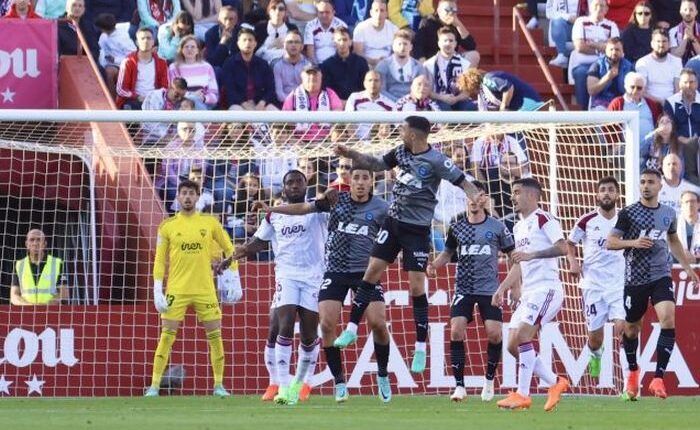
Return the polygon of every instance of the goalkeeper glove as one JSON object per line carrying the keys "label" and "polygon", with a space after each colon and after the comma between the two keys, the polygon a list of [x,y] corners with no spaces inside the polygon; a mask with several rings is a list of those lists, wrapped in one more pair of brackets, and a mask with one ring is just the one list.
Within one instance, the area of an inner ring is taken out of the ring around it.
{"label": "goalkeeper glove", "polygon": [[154,303],[155,307],[159,313],[164,313],[168,311],[169,307],[167,300],[163,292],[163,284],[161,280],[155,280],[154,283]]}
{"label": "goalkeeper glove", "polygon": [[241,300],[243,293],[238,270],[235,271],[231,269],[225,269],[218,277],[217,282],[219,291],[222,293],[222,302],[227,303],[235,303]]}

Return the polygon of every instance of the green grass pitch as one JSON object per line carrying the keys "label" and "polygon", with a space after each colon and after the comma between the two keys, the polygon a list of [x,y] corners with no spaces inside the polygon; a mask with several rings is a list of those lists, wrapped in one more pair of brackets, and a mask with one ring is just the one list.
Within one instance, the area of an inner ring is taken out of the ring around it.
{"label": "green grass pitch", "polygon": [[471,397],[464,403],[451,403],[447,396],[395,396],[390,405],[381,404],[378,398],[369,396],[352,396],[346,404],[336,405],[332,397],[312,396],[308,402],[294,406],[281,406],[261,402],[258,396],[236,396],[226,399],[207,397],[115,398],[86,398],[52,399],[46,398],[0,399],[0,429],[62,430],[95,429],[141,430],[224,429],[286,430],[290,429],[377,430],[436,430],[449,429],[502,430],[551,429],[562,430],[595,429],[647,430],[700,429],[700,397],[675,397],[664,400],[644,398],[637,402],[624,402],[616,398],[586,397],[565,397],[555,412],[547,413],[543,412],[544,397],[534,397],[533,407],[527,411],[500,411],[493,403],[482,403],[478,397]]}

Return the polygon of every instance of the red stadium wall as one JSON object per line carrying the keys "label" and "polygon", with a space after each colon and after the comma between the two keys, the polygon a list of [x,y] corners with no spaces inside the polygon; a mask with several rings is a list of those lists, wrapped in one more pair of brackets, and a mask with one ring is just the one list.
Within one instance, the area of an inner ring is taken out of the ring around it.
{"label": "red stadium wall", "polygon": [[[87,396],[141,395],[150,378],[152,355],[159,335],[158,316],[151,304],[135,306],[113,306],[34,308],[4,307],[0,313],[0,395]],[[268,383],[261,352],[267,331],[267,316],[272,288],[269,264],[247,264],[241,268],[244,285],[259,285],[256,289],[246,289],[243,303],[224,306],[223,330],[227,354],[226,385],[238,394],[260,393]],[[444,393],[453,383],[449,375],[448,332],[449,310],[447,276],[430,288],[431,318],[429,365],[424,375],[416,376],[409,373],[410,353],[414,339],[405,333],[413,331],[408,293],[400,290],[393,276],[386,285],[390,327],[393,338],[390,369],[395,390],[407,393]],[[697,286],[689,287],[684,280],[686,275],[674,271],[677,301],[677,344],[668,367],[667,386],[672,395],[700,395],[700,342],[697,329],[700,325],[700,291]],[[194,316],[188,316],[172,354],[171,363],[183,365],[187,373],[184,385],[177,394],[207,394],[212,384],[208,363],[207,343],[202,331],[196,327]],[[557,322],[547,326],[540,342],[540,351],[546,362],[554,357],[558,372],[566,372],[575,384],[589,384],[612,388],[612,368],[604,369],[601,381],[592,381],[584,374],[588,358],[580,357],[580,348],[568,345]],[[350,387],[363,387],[361,392],[370,393],[374,385],[373,378],[372,343],[363,331],[358,346],[345,352],[346,373]],[[484,334],[472,326],[468,332],[467,387],[481,387],[483,364]],[[655,346],[658,329],[649,313],[643,332],[640,363],[646,382],[653,375]],[[498,372],[497,386],[504,390],[515,385],[516,361],[505,353],[505,360]],[[321,392],[331,394],[330,374],[321,356],[313,384],[322,385]]]}

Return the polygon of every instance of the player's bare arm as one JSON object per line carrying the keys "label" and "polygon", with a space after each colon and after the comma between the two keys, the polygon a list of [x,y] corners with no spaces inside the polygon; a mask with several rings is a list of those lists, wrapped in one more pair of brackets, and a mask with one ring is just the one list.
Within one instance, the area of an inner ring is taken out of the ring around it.
{"label": "player's bare arm", "polygon": [[581,266],[578,260],[577,253],[576,245],[568,240],[567,243],[567,259],[569,263],[570,269],[570,273],[576,277],[580,276],[582,272]]}
{"label": "player's bare arm", "polygon": [[[499,306],[502,304],[505,293],[510,290],[512,298],[514,292],[518,291],[518,299],[519,295],[521,276],[521,268],[519,263],[515,262],[511,267],[506,277],[492,297],[492,304],[495,306]],[[511,253],[512,257],[515,253]]]}
{"label": "player's bare arm", "polygon": [[241,260],[245,259],[248,255],[257,253],[265,249],[268,243],[256,237],[254,237],[244,244],[236,247],[236,248],[232,256],[232,260]]}
{"label": "player's bare arm", "polygon": [[634,248],[639,249],[650,249],[653,245],[653,240],[647,237],[641,237],[637,239],[631,240],[623,240],[619,233],[612,232],[608,237],[606,242],[606,246],[608,250],[618,250]]}
{"label": "player's bare arm", "polygon": [[381,158],[379,158],[353,150],[344,145],[337,145],[334,149],[335,154],[342,157],[350,158],[356,163],[359,168],[368,170],[373,172],[377,172],[387,170],[387,166]]}
{"label": "player's bare arm", "polygon": [[427,275],[431,277],[436,277],[436,269],[443,267],[450,262],[453,255],[454,255],[454,251],[450,250],[444,250],[430,263],[428,265],[426,271]]}
{"label": "player's bare arm", "polygon": [[668,233],[668,243],[669,249],[673,255],[681,265],[690,277],[694,283],[700,282],[700,279],[691,266],[687,255],[684,249],[683,245],[678,237],[677,233],[672,234]]}
{"label": "player's bare arm", "polygon": [[483,192],[474,186],[470,180],[464,179],[460,185],[460,186],[464,191],[469,199],[477,202],[480,207],[487,207],[489,201],[489,197]]}
{"label": "player's bare arm", "polygon": [[566,242],[564,239],[560,239],[552,246],[543,250],[530,253],[517,251],[512,253],[512,260],[516,263],[538,259],[553,258],[567,255],[568,251]]}

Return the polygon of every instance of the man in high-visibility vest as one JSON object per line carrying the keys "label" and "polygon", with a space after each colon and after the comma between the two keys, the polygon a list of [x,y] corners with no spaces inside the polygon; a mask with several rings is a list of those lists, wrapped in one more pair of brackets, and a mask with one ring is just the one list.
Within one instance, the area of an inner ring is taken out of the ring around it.
{"label": "man in high-visibility vest", "polygon": [[46,253],[46,241],[44,233],[38,229],[32,229],[27,233],[26,240],[27,256],[15,262],[14,267],[10,298],[11,304],[21,306],[58,304],[68,296],[68,292],[63,271],[63,260]]}

